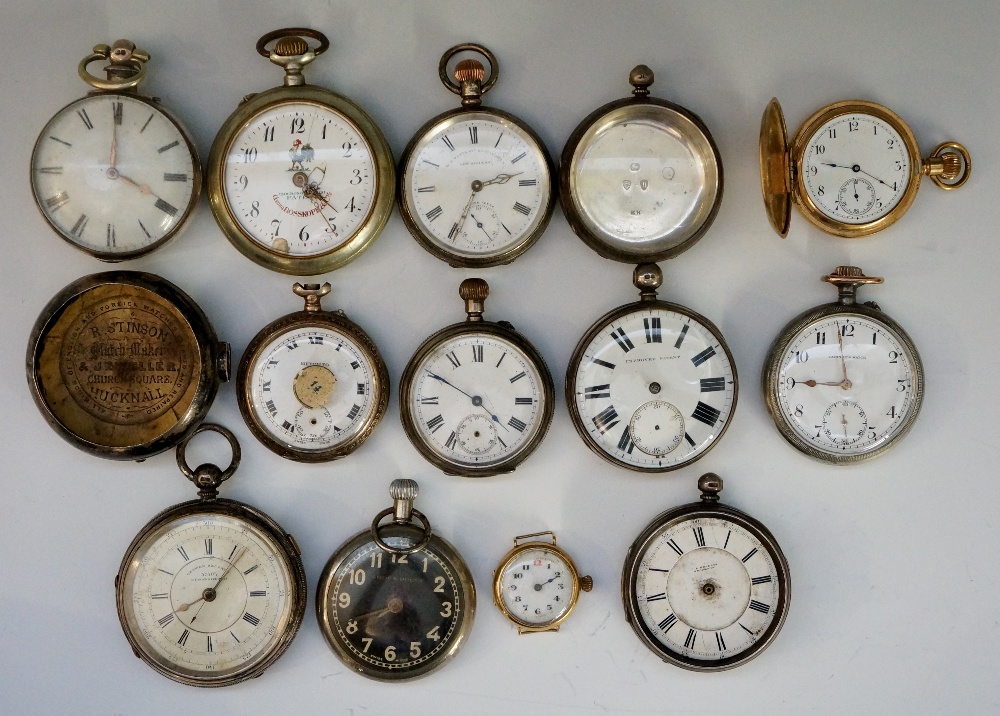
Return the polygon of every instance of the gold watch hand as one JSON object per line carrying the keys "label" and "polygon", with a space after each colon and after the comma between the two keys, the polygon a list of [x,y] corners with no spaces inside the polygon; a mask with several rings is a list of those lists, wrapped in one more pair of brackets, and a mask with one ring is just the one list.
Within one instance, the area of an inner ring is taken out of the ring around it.
{"label": "gold watch hand", "polygon": [[806,381],[797,381],[810,387],[816,387],[817,385],[841,387],[846,389],[851,386],[849,381],[825,382],[821,382],[810,379]]}
{"label": "gold watch hand", "polygon": [[456,239],[461,232],[478,190],[474,182],[471,195],[457,223],[456,223],[453,235]]}
{"label": "gold watch hand", "polygon": [[481,183],[482,187],[488,186],[494,184],[504,184],[512,178],[524,172],[519,172],[514,174],[505,174],[501,173],[494,178],[490,180]]}
{"label": "gold watch hand", "polygon": [[847,377],[846,362],[843,345],[842,334],[838,321],[835,323],[837,330],[838,340],[843,376],[843,387],[847,390],[850,386],[850,382]]}
{"label": "gold watch hand", "polygon": [[150,195],[160,199],[158,195],[153,192],[149,185],[144,184],[140,184],[128,177],[119,173],[117,174],[117,178],[125,183],[138,189],[143,195]]}
{"label": "gold watch hand", "polygon": [[117,133],[117,122],[115,122],[113,117],[112,130],[112,140],[110,152],[110,157],[109,161],[111,170],[116,168],[116,155]]}

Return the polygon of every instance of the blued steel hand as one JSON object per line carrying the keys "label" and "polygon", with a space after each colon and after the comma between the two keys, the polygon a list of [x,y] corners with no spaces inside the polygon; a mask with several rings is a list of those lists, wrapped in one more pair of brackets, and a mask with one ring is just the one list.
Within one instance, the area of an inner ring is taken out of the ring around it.
{"label": "blued steel hand", "polygon": [[852,170],[856,173],[860,172],[870,177],[888,188],[893,189],[893,187],[879,178],[864,170],[857,164],[849,166],[845,165],[840,165],[828,162],[822,162],[824,165],[836,168],[843,168]]}
{"label": "blued steel hand", "polygon": [[482,222],[477,219],[474,215],[470,213],[470,215],[476,223],[477,227],[481,229],[485,235],[489,238],[491,238],[489,234],[485,229]]}

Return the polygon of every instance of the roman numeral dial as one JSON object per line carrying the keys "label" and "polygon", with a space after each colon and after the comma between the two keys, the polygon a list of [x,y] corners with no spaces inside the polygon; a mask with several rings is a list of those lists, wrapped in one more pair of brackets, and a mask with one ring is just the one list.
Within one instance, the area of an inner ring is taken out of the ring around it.
{"label": "roman numeral dial", "polygon": [[623,307],[602,324],[595,324],[580,342],[570,364],[571,417],[590,448],[613,463],[636,470],[665,471],[684,466],[702,456],[724,434],[736,402],[737,382],[734,363],[718,330],[704,319],[676,305],[654,302]]}
{"label": "roman numeral dial", "polygon": [[[44,128],[35,145],[31,162],[31,185],[41,213],[56,232],[73,245],[97,257],[117,260],[145,254],[173,237],[183,226],[197,197],[201,181],[200,165],[183,128],[154,104],[138,96],[103,94],[80,99],[57,113]],[[170,152],[158,152],[165,145],[172,145]]]}
{"label": "roman numeral dial", "polygon": [[485,266],[509,261],[533,244],[547,223],[552,205],[551,163],[544,147],[531,130],[516,119],[480,109],[440,120],[414,139],[403,160],[402,215],[411,233],[430,252],[454,265]]}

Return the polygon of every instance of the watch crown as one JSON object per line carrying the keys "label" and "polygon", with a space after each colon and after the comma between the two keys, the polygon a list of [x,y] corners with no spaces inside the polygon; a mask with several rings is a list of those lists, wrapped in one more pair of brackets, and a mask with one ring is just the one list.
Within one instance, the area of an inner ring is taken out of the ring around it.
{"label": "watch crown", "polygon": [[483,64],[474,59],[466,59],[457,63],[454,70],[454,76],[457,82],[462,83],[470,81],[482,82],[485,76],[485,69]]}
{"label": "watch crown", "polygon": [[580,589],[585,592],[591,592],[594,584],[591,576],[583,576],[580,580]]}
{"label": "watch crown", "polygon": [[279,38],[274,47],[274,53],[283,57],[291,57],[305,54],[309,49],[308,43],[302,38],[295,36],[288,36]]}
{"label": "watch crown", "polygon": [[419,491],[419,487],[417,482],[411,479],[396,479],[391,482],[389,490],[390,496],[393,500],[399,500],[414,501],[418,495]]}
{"label": "watch crown", "polygon": [[717,502],[719,499],[719,494],[723,488],[723,479],[716,474],[712,473],[707,473],[699,478],[698,487],[702,494],[702,500],[708,502]]}
{"label": "watch crown", "polygon": [[460,285],[459,290],[459,294],[466,304],[466,311],[468,315],[468,320],[473,321],[481,321],[484,308],[484,304],[489,294],[489,287],[487,282],[480,278],[470,278],[463,281]]}
{"label": "watch crown", "polygon": [[305,303],[304,310],[312,312],[316,312],[321,311],[321,299],[332,291],[331,283],[327,282],[321,285],[312,283],[304,284],[296,282],[292,288],[293,292],[298,296],[304,299]]}
{"label": "watch crown", "polygon": [[943,180],[948,181],[952,181],[958,177],[962,169],[962,161],[959,155],[955,153],[949,152],[940,155],[943,167],[940,175]]}
{"label": "watch crown", "polygon": [[656,290],[662,285],[663,277],[662,271],[656,263],[643,263],[635,267],[633,274],[633,283],[640,291],[640,296],[642,300],[655,300],[656,296]]}
{"label": "watch crown", "polygon": [[834,270],[833,275],[837,277],[859,277],[864,275],[861,268],[853,266],[839,266]]}
{"label": "watch crown", "polygon": [[633,95],[637,97],[644,97],[649,95],[649,87],[654,83],[654,73],[648,66],[641,64],[634,67],[629,76],[629,82],[634,86]]}

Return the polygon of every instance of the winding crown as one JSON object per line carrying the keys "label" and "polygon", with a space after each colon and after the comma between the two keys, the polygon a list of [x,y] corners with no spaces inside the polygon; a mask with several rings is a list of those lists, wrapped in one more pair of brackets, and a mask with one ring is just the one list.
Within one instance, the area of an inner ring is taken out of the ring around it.
{"label": "winding crown", "polygon": [[308,43],[302,38],[295,36],[286,36],[277,40],[274,49],[275,54],[284,57],[292,57],[305,54],[309,49]]}
{"label": "winding crown", "polygon": [[454,76],[457,82],[461,83],[472,80],[482,82],[485,76],[485,68],[479,61],[472,59],[461,60],[455,65]]}
{"label": "winding crown", "polygon": [[418,495],[419,490],[418,483],[411,479],[399,478],[401,479],[395,479],[391,482],[389,490],[390,495],[393,500],[403,500],[414,501]]}

